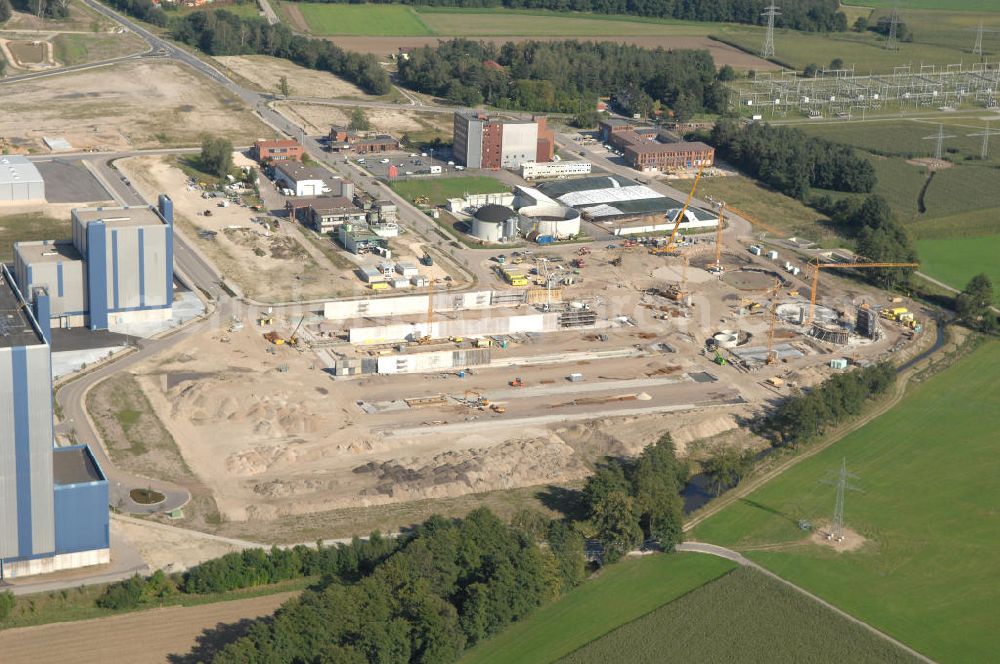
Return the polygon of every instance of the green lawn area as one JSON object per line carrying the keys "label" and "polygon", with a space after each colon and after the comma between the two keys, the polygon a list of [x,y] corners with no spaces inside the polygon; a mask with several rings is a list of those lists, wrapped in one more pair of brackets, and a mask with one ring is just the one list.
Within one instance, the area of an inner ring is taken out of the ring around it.
{"label": "green lawn area", "polygon": [[71,225],[68,213],[64,219],[58,219],[39,213],[28,213],[5,215],[0,210],[0,261],[9,262],[13,260],[13,243],[17,241],[51,240],[69,237],[71,233]]}
{"label": "green lawn area", "polygon": [[[459,36],[545,36],[602,37],[610,35],[691,36],[704,36],[711,32],[714,24],[628,16],[546,11],[542,10],[510,10],[490,8],[421,7],[415,10],[420,14],[420,18],[436,35]],[[484,15],[489,15],[488,20],[484,20]]]}
{"label": "green lawn area", "polygon": [[[764,223],[787,233],[786,237],[798,236],[822,243],[835,245],[839,243],[827,217],[804,205],[799,201],[772,190],[747,177],[740,176],[701,178],[696,196],[703,199],[708,195],[745,212]],[[682,191],[689,190],[693,181],[684,180],[672,183]]]}
{"label": "green lawn area", "polygon": [[[1000,647],[996,607],[1000,605],[1000,488],[1000,455],[996,454],[1000,419],[1000,392],[995,388],[1000,369],[1000,342],[992,340],[942,373],[916,386],[901,404],[817,455],[806,460],[695,528],[693,538],[742,550],[748,557],[940,662],[993,662]],[[834,505],[834,489],[820,481],[843,460],[859,478],[856,482],[865,493],[849,493],[846,503],[846,524],[868,540],[858,552],[836,554],[822,545],[806,543],[796,521],[805,518],[818,525],[829,521]],[[753,548],[769,544],[769,551]]]}
{"label": "green lawn area", "polygon": [[[867,663],[913,662],[917,660],[891,644],[788,587],[754,570],[740,568],[594,641],[561,660],[559,664],[605,664],[609,662],[759,662],[797,664],[807,661]],[[821,653],[823,657],[810,657],[805,653]]]}
{"label": "green lawn area", "polygon": [[148,45],[133,33],[129,32],[121,34],[109,34],[105,33],[91,34],[67,33],[58,34],[51,40],[53,45],[55,59],[60,63],[67,66],[109,59],[143,51]]}
{"label": "green lawn area", "polygon": [[418,36],[434,34],[423,22],[417,13],[411,7],[402,5],[353,4],[296,3],[294,7],[298,8],[313,34],[322,35]]}
{"label": "green lawn area", "polygon": [[[901,43],[895,52],[884,48],[880,37],[871,32],[862,34],[853,32],[822,34],[776,29],[774,37],[775,43],[775,60],[800,70],[811,63],[825,68],[833,59],[841,58],[847,66],[854,66],[856,74],[861,75],[873,72],[890,73],[895,66],[914,65],[921,63],[944,65],[970,59],[968,52],[975,37],[970,35],[969,43],[964,48],[920,42]],[[719,38],[751,53],[759,52],[763,38],[763,28],[724,25],[712,32]]]}
{"label": "green lawn area", "polygon": [[981,272],[986,272],[991,278],[995,286],[994,301],[1000,306],[1000,234],[982,237],[969,237],[918,241],[917,246],[922,262],[921,271],[958,289],[962,289],[972,277]]}
{"label": "green lawn area", "polygon": [[603,570],[598,578],[590,580],[553,603],[540,608],[529,619],[511,626],[493,638],[478,645],[467,653],[461,662],[465,664],[496,663],[527,664],[552,662],[616,628],[640,617],[676,599],[733,569],[733,563],[719,558],[697,554],[684,553],[625,560]]}
{"label": "green lawn area", "polygon": [[390,182],[389,186],[397,193],[411,202],[419,197],[428,197],[432,205],[439,205],[445,203],[448,198],[462,197],[467,194],[486,193],[497,193],[511,190],[508,186],[496,179],[486,176],[468,176],[464,177],[425,178]]}
{"label": "green lawn area", "polygon": [[[907,0],[904,6],[908,9],[920,9],[986,12],[996,12],[999,8],[994,0]],[[894,0],[865,0],[861,2],[848,2],[843,4],[860,6],[892,9]]]}

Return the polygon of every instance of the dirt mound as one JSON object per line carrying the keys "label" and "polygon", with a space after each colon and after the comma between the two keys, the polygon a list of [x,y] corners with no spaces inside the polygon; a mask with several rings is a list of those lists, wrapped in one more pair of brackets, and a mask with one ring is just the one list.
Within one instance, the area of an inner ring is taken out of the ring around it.
{"label": "dirt mound", "polygon": [[858,533],[848,528],[844,528],[840,538],[833,538],[830,532],[829,524],[823,524],[822,527],[815,529],[809,540],[813,543],[832,549],[839,553],[856,551],[864,546],[869,541]]}
{"label": "dirt mound", "polygon": [[374,485],[361,491],[361,495],[367,497],[382,496],[396,500],[409,500],[460,495],[471,492],[481,492],[527,485],[576,479],[587,476],[588,468],[570,446],[557,439],[532,438],[510,441],[491,447],[449,451],[438,454],[423,462],[419,460],[394,460],[381,463],[371,462],[352,469],[356,475],[369,476]]}

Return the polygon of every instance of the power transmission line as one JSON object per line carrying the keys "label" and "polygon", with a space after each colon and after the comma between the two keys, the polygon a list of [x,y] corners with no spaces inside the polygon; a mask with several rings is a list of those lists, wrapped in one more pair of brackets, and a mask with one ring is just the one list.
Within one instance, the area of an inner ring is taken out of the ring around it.
{"label": "power transmission line", "polygon": [[898,11],[897,7],[898,3],[894,2],[890,17],[889,33],[886,42],[885,48],[888,50],[898,50],[897,33],[897,27],[899,22]]}
{"label": "power transmission line", "polygon": [[989,144],[989,138],[993,135],[1000,135],[1000,130],[990,129],[990,121],[986,121],[984,130],[981,132],[966,134],[970,137],[976,137],[981,136],[983,139],[981,147],[981,152],[980,156],[982,160],[986,160],[988,156]]}
{"label": "power transmission line", "polygon": [[842,462],[842,466],[836,474],[830,473],[824,483],[837,487],[833,519],[830,532],[830,538],[837,541],[843,541],[845,492],[848,490],[861,492],[859,488],[851,484],[850,479],[861,479],[856,475],[846,470],[846,457]]}
{"label": "power transmission line", "polygon": [[764,42],[761,52],[761,57],[766,58],[775,56],[774,39],[774,21],[775,17],[781,15],[773,1],[770,5],[761,15],[767,17],[767,24]]}
{"label": "power transmission line", "polygon": [[935,159],[940,160],[943,158],[943,147],[945,138],[954,138],[957,136],[951,135],[945,135],[944,133],[943,124],[939,124],[939,130],[937,134],[925,137],[921,140],[936,140]]}

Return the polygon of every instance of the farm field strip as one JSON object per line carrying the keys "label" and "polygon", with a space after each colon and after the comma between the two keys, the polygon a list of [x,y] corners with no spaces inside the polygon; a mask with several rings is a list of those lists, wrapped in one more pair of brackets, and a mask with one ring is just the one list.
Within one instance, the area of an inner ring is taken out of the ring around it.
{"label": "farm field strip", "polygon": [[[1000,427],[1000,394],[992,387],[1000,370],[1000,342],[990,341],[935,377],[917,385],[900,404],[842,440],[805,461],[700,524],[692,533],[696,539],[744,550],[751,559],[932,658],[943,662],[990,661],[998,648],[993,608],[1000,602],[1000,536],[993,507],[1000,495],[995,478],[1000,470],[1000,458],[996,454],[996,432]],[[865,493],[850,492],[846,506],[846,525],[865,540],[859,550],[839,554],[820,544],[807,542],[797,523],[805,518],[820,527],[829,522],[835,491],[820,481],[844,460]]]}
{"label": "farm field strip", "polygon": [[723,559],[697,554],[680,553],[671,555],[657,555],[636,559],[627,559],[602,570],[599,577],[591,580],[552,603],[542,607],[526,620],[515,624],[469,651],[461,661],[465,664],[491,663],[530,664],[544,664],[552,662],[620,626],[644,615],[731,571],[735,564]]}
{"label": "farm field strip", "polygon": [[[984,271],[992,280],[994,284],[1000,284],[1000,261],[996,260],[1000,253],[1000,234],[983,237],[970,237],[928,240],[918,240],[917,249],[923,261],[921,271],[932,277],[961,290],[973,276]],[[994,291],[994,302],[1000,307],[1000,288]]]}
{"label": "farm field strip", "polygon": [[840,661],[858,664],[917,661],[913,657],[863,628],[779,582],[751,569],[740,568],[590,643],[561,660],[558,664],[600,664],[617,661],[648,662],[650,652],[660,653],[657,662],[718,662],[738,660],[790,664],[804,661],[803,652],[823,652],[823,661]]}

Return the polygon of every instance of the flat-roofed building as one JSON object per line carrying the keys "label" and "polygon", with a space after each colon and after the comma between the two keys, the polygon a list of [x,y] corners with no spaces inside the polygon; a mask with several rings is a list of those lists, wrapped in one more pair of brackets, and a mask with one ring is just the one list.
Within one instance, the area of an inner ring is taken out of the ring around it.
{"label": "flat-roofed building", "polygon": [[328,181],[332,179],[332,173],[321,167],[315,166],[307,166],[299,162],[280,162],[274,168],[274,181],[284,188],[291,190],[295,196],[317,196],[333,192]]}
{"label": "flat-roofed building", "polygon": [[[516,168],[526,161],[536,162],[550,159],[554,150],[554,132],[548,128],[545,117],[528,120],[508,120],[489,116],[484,112],[460,111],[455,113],[453,123],[453,154],[458,161],[469,168]],[[543,152],[539,155],[540,146]]]}
{"label": "flat-roofed building", "polygon": [[[109,562],[108,497],[107,482],[96,461],[86,446],[54,449],[51,361],[48,329],[36,319],[6,266],[0,265],[0,578],[9,578]],[[43,289],[38,289],[37,298],[43,312],[47,304]]]}
{"label": "flat-roofed building", "polygon": [[18,155],[0,155],[0,203],[12,203],[41,202],[45,201],[45,184],[42,176],[35,165],[28,158]]}
{"label": "flat-roofed building", "polygon": [[[41,241],[14,243],[15,273],[18,285],[45,324],[66,327],[85,325],[96,330],[125,326],[132,323],[163,321],[171,318],[173,297],[173,203],[167,195],[160,195],[158,207],[144,206],[90,208],[72,209],[72,242]],[[47,294],[47,306],[44,317],[35,301],[35,295],[41,288]]]}
{"label": "flat-roofed building", "polygon": [[258,140],[254,144],[251,151],[252,157],[261,163],[292,160],[296,161],[300,161],[304,153],[304,147],[293,139],[279,139],[275,140]]}
{"label": "flat-roofed building", "polygon": [[703,165],[710,166],[714,164],[714,148],[704,143],[698,142],[687,142],[661,143],[657,141],[643,140],[624,147],[623,153],[624,159],[631,167],[641,171],[667,171],[671,170],[696,168]]}

